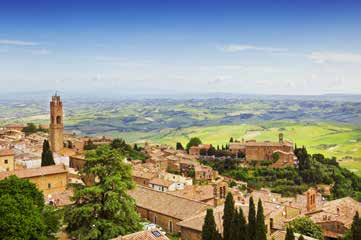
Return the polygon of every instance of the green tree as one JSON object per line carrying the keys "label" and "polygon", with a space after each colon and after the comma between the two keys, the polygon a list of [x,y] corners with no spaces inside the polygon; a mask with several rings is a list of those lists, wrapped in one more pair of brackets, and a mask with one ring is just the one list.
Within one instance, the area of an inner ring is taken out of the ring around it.
{"label": "green tree", "polygon": [[292,228],[288,227],[287,227],[285,240],[295,240],[295,238]]}
{"label": "green tree", "polygon": [[0,181],[0,196],[8,194],[12,196],[18,194],[32,201],[34,205],[40,209],[43,209],[44,205],[44,199],[43,195],[36,187],[36,185],[24,179],[21,179],[14,175],[12,175]]}
{"label": "green tree", "polygon": [[12,195],[6,194],[0,196],[0,239],[6,240],[19,239],[31,240],[34,239],[46,239],[45,232],[46,228],[43,218],[42,220],[40,209],[35,206],[32,200],[25,197],[19,194]]}
{"label": "green tree", "polygon": [[253,199],[253,197],[250,197],[249,202],[249,206],[248,223],[248,234],[249,240],[259,240],[257,239],[256,238],[256,227],[257,229],[256,220],[256,216],[255,205]]}
{"label": "green tree", "polygon": [[52,152],[51,153],[49,142],[48,140],[44,140],[43,145],[42,157],[41,162],[41,166],[46,166],[55,165],[55,163]]}
{"label": "green tree", "polygon": [[359,214],[357,211],[353,219],[353,222],[351,228],[351,240],[361,239],[361,220],[359,216]]}
{"label": "green tree", "polygon": [[91,150],[96,149],[97,146],[93,143],[91,139],[89,139],[89,140],[85,142],[84,146],[84,150]]}
{"label": "green tree", "polygon": [[113,149],[107,145],[103,145],[94,150],[86,152],[86,163],[81,173],[82,177],[94,177],[96,182],[92,185],[83,187],[79,185],[75,189],[73,200],[76,202],[66,209],[64,219],[67,224],[67,230],[71,235],[80,239],[110,239],[119,235],[123,235],[140,230],[139,217],[135,208],[135,202],[126,192],[134,187],[131,175],[131,166],[127,164],[123,163],[124,156],[119,153],[118,149]]}
{"label": "green tree", "polygon": [[224,206],[223,223],[223,236],[224,240],[230,240],[231,232],[231,224],[234,218],[235,212],[233,195],[229,192],[228,191],[226,198]]}
{"label": "green tree", "polygon": [[27,180],[19,178],[15,176],[10,176],[5,179],[0,181],[0,194],[1,198],[0,203],[0,239],[53,239],[59,228],[60,219],[59,212],[52,207],[48,206],[44,206],[44,201],[43,194],[37,189],[35,184],[31,183]]}
{"label": "green tree", "polygon": [[293,220],[289,223],[289,227],[291,227],[292,228],[294,232],[311,237],[322,240],[324,239],[323,236],[322,228],[318,225],[316,224],[310,219],[306,217],[297,217],[297,218]]}
{"label": "green tree", "polygon": [[208,156],[214,156],[216,152],[216,149],[212,146],[211,145],[207,152]]}
{"label": "green tree", "polygon": [[301,236],[297,239],[300,240],[305,240],[303,236],[304,235],[299,235]]}
{"label": "green tree", "polygon": [[235,142],[234,141],[233,137],[231,137],[229,141],[231,143]]}
{"label": "green tree", "polygon": [[176,145],[176,150],[184,150],[184,148],[181,142],[177,142]]}
{"label": "green tree", "polygon": [[187,142],[186,149],[188,150],[193,146],[197,146],[203,143],[202,142],[198,137],[192,137],[188,143]]}
{"label": "green tree", "polygon": [[22,132],[24,132],[26,136],[27,136],[33,133],[36,133],[38,130],[35,124],[33,123],[28,123],[27,126],[22,129]]}
{"label": "green tree", "polygon": [[239,210],[235,209],[234,215],[233,219],[231,223],[231,229],[230,238],[228,239],[235,240],[248,240],[247,231],[247,227],[246,220],[243,213],[242,208],[239,208]]}
{"label": "green tree", "polygon": [[256,225],[256,239],[259,240],[266,240],[267,238],[266,233],[267,235],[267,230],[265,225],[265,221],[264,212],[262,204],[261,199],[259,199],[258,204],[257,210]]}
{"label": "green tree", "polygon": [[217,233],[215,219],[214,221],[213,209],[207,209],[207,210],[203,227],[202,228],[202,240],[216,240],[218,235]]}
{"label": "green tree", "polygon": [[280,157],[279,153],[278,152],[274,152],[272,155],[272,160],[274,163],[278,161]]}

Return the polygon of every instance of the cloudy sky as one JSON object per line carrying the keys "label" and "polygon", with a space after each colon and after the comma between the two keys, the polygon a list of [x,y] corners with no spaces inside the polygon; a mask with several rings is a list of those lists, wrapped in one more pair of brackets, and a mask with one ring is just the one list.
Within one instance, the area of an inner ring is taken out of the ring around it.
{"label": "cloudy sky", "polygon": [[208,1],[154,1],[150,0],[142,1],[51,1],[29,1],[3,0],[0,4],[0,91],[14,91],[53,90],[113,91],[124,93],[141,92],[146,93],[221,92],[275,94],[361,93],[361,1],[306,1]]}

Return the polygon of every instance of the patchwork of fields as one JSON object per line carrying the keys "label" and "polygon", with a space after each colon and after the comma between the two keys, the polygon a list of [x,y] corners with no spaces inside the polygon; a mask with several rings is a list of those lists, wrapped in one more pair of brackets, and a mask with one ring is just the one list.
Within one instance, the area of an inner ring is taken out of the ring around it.
{"label": "patchwork of fields", "polygon": [[140,143],[146,141],[168,144],[174,146],[177,141],[186,144],[191,137],[200,137],[203,142],[218,145],[226,144],[231,137],[241,141],[243,137],[246,140],[255,139],[259,141],[267,140],[270,141],[278,141],[278,133],[283,133],[286,140],[292,141],[299,146],[305,145],[310,153],[320,153],[330,157],[335,156],[340,160],[340,164],[361,175],[361,126],[349,124],[331,123],[324,122],[320,123],[312,123],[310,122],[304,123],[276,121],[270,121],[254,124],[228,125],[205,127],[193,127],[181,129],[164,129],[160,131],[146,132],[136,132],[114,133],[113,136],[125,138],[128,142],[136,142]]}
{"label": "patchwork of fields", "polygon": [[[327,156],[334,156],[338,158],[343,166],[361,174],[361,98],[357,96],[328,96],[252,96],[201,98],[117,99],[98,99],[92,98],[84,99],[63,96],[63,101],[65,116],[65,127],[67,131],[75,134],[92,136],[97,135],[120,137],[129,142],[143,142],[147,141],[174,145],[178,141],[186,144],[190,137],[196,136],[201,138],[203,142],[218,145],[226,144],[231,137],[241,140],[255,139],[259,141],[265,140],[276,141],[281,131],[287,140],[291,140],[300,146],[305,145],[311,153],[322,153]],[[16,122],[48,123],[49,97],[40,98],[0,100],[0,125]]]}

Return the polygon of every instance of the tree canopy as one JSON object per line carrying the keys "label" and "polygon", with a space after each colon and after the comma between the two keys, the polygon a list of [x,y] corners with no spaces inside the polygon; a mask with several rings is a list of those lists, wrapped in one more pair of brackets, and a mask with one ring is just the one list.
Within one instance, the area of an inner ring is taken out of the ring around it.
{"label": "tree canopy", "polygon": [[31,183],[27,180],[19,178],[15,176],[12,176],[0,181],[0,239],[10,240],[17,239],[33,240],[34,239],[53,239],[59,228],[60,218],[57,211],[51,206],[44,206],[44,199],[42,193],[36,188],[35,184]]}
{"label": "tree canopy", "polygon": [[318,239],[323,240],[323,232],[321,227],[313,222],[312,220],[306,217],[297,217],[297,218],[293,220],[289,223],[289,227],[292,228],[293,231],[300,234]]}
{"label": "tree canopy", "polygon": [[292,228],[288,227],[287,227],[285,240],[295,240],[295,238]]}
{"label": "tree canopy", "polygon": [[257,240],[256,237],[256,230],[257,226],[256,221],[256,214],[255,205],[253,199],[253,197],[250,197],[249,202],[249,206],[248,223],[248,236],[250,240]]}
{"label": "tree canopy", "polygon": [[259,199],[257,208],[256,225],[256,239],[259,240],[266,240],[267,238],[266,233],[267,235],[267,231],[266,227],[265,222],[264,212],[262,204],[261,199]]}
{"label": "tree canopy", "polygon": [[55,165],[55,161],[54,160],[53,155],[50,149],[50,145],[48,140],[44,140],[43,144],[43,148],[41,162],[41,166],[46,166]]}
{"label": "tree canopy", "polygon": [[203,143],[202,142],[200,139],[201,138],[196,137],[192,137],[189,141],[186,146],[187,151],[188,150],[193,146],[197,146]]}
{"label": "tree canopy", "polygon": [[230,240],[231,232],[231,224],[235,217],[235,212],[234,201],[232,193],[228,192],[226,198],[224,206],[223,223],[223,236],[224,240]]}
{"label": "tree canopy", "polygon": [[216,240],[220,239],[220,235],[217,231],[216,229],[216,225],[213,213],[213,209],[207,209],[206,215],[205,217],[204,224],[202,228],[202,240]]}
{"label": "tree canopy", "polygon": [[76,203],[65,210],[65,221],[67,224],[67,230],[71,235],[80,239],[110,239],[119,235],[123,235],[134,232],[140,229],[140,219],[136,211],[134,201],[126,192],[134,187],[131,176],[131,166],[123,162],[124,157],[119,149],[107,145],[103,145],[86,153],[86,163],[80,174],[84,177],[92,176],[95,180],[94,184],[90,186],[76,186],[73,199]]}

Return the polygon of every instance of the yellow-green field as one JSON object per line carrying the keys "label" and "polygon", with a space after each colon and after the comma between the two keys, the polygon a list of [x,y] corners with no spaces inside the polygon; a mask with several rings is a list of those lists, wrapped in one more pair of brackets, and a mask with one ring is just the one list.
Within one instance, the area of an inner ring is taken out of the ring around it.
{"label": "yellow-green field", "polygon": [[340,164],[361,175],[361,127],[349,124],[331,123],[303,123],[276,121],[268,122],[247,125],[228,125],[205,127],[193,127],[181,129],[166,129],[155,132],[138,132],[118,133],[113,136],[122,137],[131,142],[141,142],[148,141],[173,145],[178,141],[185,145],[191,137],[199,137],[205,143],[210,143],[214,145],[219,145],[226,144],[231,137],[239,140],[246,139],[244,140],[255,139],[259,141],[265,140],[274,141],[278,141],[278,134],[282,132],[286,140],[292,141],[299,146],[305,145],[310,153],[321,153],[328,157],[335,156],[340,160]]}

